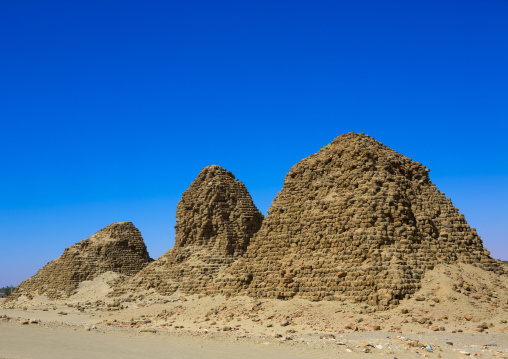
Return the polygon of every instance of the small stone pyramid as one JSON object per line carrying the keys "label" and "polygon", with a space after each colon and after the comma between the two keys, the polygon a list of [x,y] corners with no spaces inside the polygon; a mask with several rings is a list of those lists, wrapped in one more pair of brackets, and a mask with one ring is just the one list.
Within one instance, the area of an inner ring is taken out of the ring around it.
{"label": "small stone pyramid", "polygon": [[152,261],[139,231],[131,222],[118,222],[105,227],[90,237],[66,249],[63,254],[43,267],[33,276],[21,283],[9,299],[14,300],[23,295],[31,296],[37,294],[46,296],[51,299],[65,298],[73,294],[80,282],[90,280],[103,273],[110,271],[130,276],[135,274]]}
{"label": "small stone pyramid", "polygon": [[203,168],[197,177],[183,194],[176,211],[177,223],[175,227],[175,246],[153,263],[115,290],[116,294],[143,289],[155,288],[161,294],[170,295],[178,289],[186,294],[200,293],[205,291],[217,274],[237,260],[245,251],[252,237],[260,228],[263,216],[254,204],[244,184],[230,172],[216,165]]}
{"label": "small stone pyramid", "polygon": [[349,133],[338,137],[333,142],[294,166],[286,176],[282,190],[274,200],[259,232],[254,236],[244,256],[218,277],[215,283],[219,293],[230,294],[246,294],[253,297],[287,299],[297,296],[312,300],[345,300],[364,303],[380,308],[392,306],[415,292],[424,273],[438,263],[469,263],[499,273],[504,271],[489,255],[475,229],[469,227],[464,217],[428,178],[428,169],[364,134]]}

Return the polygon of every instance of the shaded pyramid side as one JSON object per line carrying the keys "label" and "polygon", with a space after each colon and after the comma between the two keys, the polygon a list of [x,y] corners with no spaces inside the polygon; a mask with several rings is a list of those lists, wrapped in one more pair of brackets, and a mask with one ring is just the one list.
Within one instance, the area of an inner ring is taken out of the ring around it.
{"label": "shaded pyramid side", "polygon": [[252,237],[261,227],[263,216],[254,204],[244,184],[230,172],[215,164],[202,169],[197,177],[183,194],[176,211],[177,223],[175,227],[175,246],[160,258],[148,266],[133,278],[122,284],[116,289],[116,294],[143,289],[155,288],[161,294],[170,295],[178,289],[187,294],[206,292],[208,287],[218,273],[228,267],[244,253]]}
{"label": "shaded pyramid side", "polygon": [[489,255],[476,231],[469,227],[464,217],[428,178],[428,170],[419,163],[405,157],[366,135],[351,133],[339,137],[326,147],[295,165],[286,176],[282,190],[274,200],[260,230],[252,240],[244,256],[216,279],[217,291],[228,294],[245,294],[256,297],[288,299],[297,296],[312,300],[347,300],[382,307],[398,304],[399,300],[406,298],[416,291],[425,272],[437,263],[468,263],[503,274],[503,269]]}
{"label": "shaded pyramid side", "polygon": [[90,237],[67,248],[61,256],[50,262],[42,268],[33,276],[22,282],[9,298],[13,301],[23,295],[44,295],[51,299],[55,299],[71,296],[82,281],[91,280],[100,274],[110,271],[129,276],[136,274],[151,261],[142,237],[138,229],[130,222],[119,222],[110,225],[102,229]]}

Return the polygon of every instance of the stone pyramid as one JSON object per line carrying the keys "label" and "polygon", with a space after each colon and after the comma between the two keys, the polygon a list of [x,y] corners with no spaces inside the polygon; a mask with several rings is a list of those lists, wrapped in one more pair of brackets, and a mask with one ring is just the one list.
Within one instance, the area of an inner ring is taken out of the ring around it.
{"label": "stone pyramid", "polygon": [[464,217],[429,179],[428,169],[364,134],[349,133],[338,137],[333,142],[294,166],[286,176],[282,189],[273,202],[260,230],[252,240],[244,256],[236,262],[216,280],[217,291],[227,294],[246,294],[253,297],[287,299],[297,296],[312,300],[345,300],[364,303],[380,308],[392,306],[415,292],[424,273],[438,263],[471,263],[484,269],[502,273],[503,269],[489,255],[476,231],[468,225]]}
{"label": "stone pyramid", "polygon": [[219,272],[228,267],[244,253],[252,237],[260,228],[263,216],[254,204],[244,184],[235,178],[232,173],[216,165],[203,168],[197,177],[183,194],[176,211],[177,223],[175,227],[175,246],[157,260],[115,290],[116,294],[126,293],[137,290],[154,288],[161,294],[170,295],[178,289],[186,294],[203,293]]}
{"label": "stone pyramid", "polygon": [[65,298],[73,294],[80,282],[90,280],[103,273],[110,271],[130,276],[135,274],[152,261],[139,231],[131,222],[119,222],[110,225],[102,229],[90,237],[66,249],[63,254],[43,267],[33,276],[22,282],[9,298],[13,300],[23,295],[31,296],[37,294],[46,296],[51,299]]}

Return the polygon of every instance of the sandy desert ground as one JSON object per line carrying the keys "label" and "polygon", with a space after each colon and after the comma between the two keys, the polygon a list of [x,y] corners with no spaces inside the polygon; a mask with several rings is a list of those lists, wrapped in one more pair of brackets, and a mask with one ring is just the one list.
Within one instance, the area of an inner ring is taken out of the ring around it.
{"label": "sandy desert ground", "polygon": [[342,302],[315,302],[299,299],[285,301],[275,300],[261,300],[245,297],[216,297],[174,295],[170,297],[162,297],[153,292],[114,298],[107,297],[116,274],[108,273],[90,282],[83,282],[75,295],[64,301],[50,301],[42,297],[26,298],[14,303],[0,303],[0,358],[140,358],[346,358],[369,357],[406,358],[464,358],[469,356],[503,358],[508,358],[508,278],[497,276],[468,265],[452,266],[440,265],[427,273],[421,289],[410,299],[387,311],[377,311],[364,305]]}

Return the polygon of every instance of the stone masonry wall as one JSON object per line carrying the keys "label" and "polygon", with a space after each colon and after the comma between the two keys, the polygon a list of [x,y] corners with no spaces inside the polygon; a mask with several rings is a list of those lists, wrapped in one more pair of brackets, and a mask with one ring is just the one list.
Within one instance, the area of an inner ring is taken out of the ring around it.
{"label": "stone masonry wall", "polygon": [[263,216],[255,206],[244,184],[237,179],[232,173],[215,164],[202,169],[198,176],[183,194],[176,211],[177,220],[175,246],[133,278],[122,284],[115,290],[115,294],[120,294],[141,289],[155,288],[161,294],[170,295],[178,289],[186,294],[201,293],[208,284],[212,282],[217,274],[228,267],[244,253],[252,237],[260,228]]}
{"label": "stone masonry wall", "polygon": [[142,237],[138,229],[130,221],[111,224],[88,238],[66,249],[62,255],[42,268],[33,276],[22,282],[11,296],[9,296],[9,300],[14,300],[22,295],[45,295],[51,299],[71,296],[81,281],[91,280],[98,275],[110,271],[130,276],[134,275],[151,261]]}
{"label": "stone masonry wall", "polygon": [[208,287],[208,293],[245,294],[253,297],[286,299],[297,296],[313,300],[347,300],[384,308],[394,305],[417,290],[423,274],[437,263],[468,263],[503,274],[503,269],[489,255],[475,229],[469,227],[464,217],[428,178],[429,169],[401,155],[368,136],[362,134],[350,133],[338,137],[329,145],[295,165],[286,176],[282,189],[273,202],[260,230],[252,240],[244,256],[218,277],[213,285]]}

